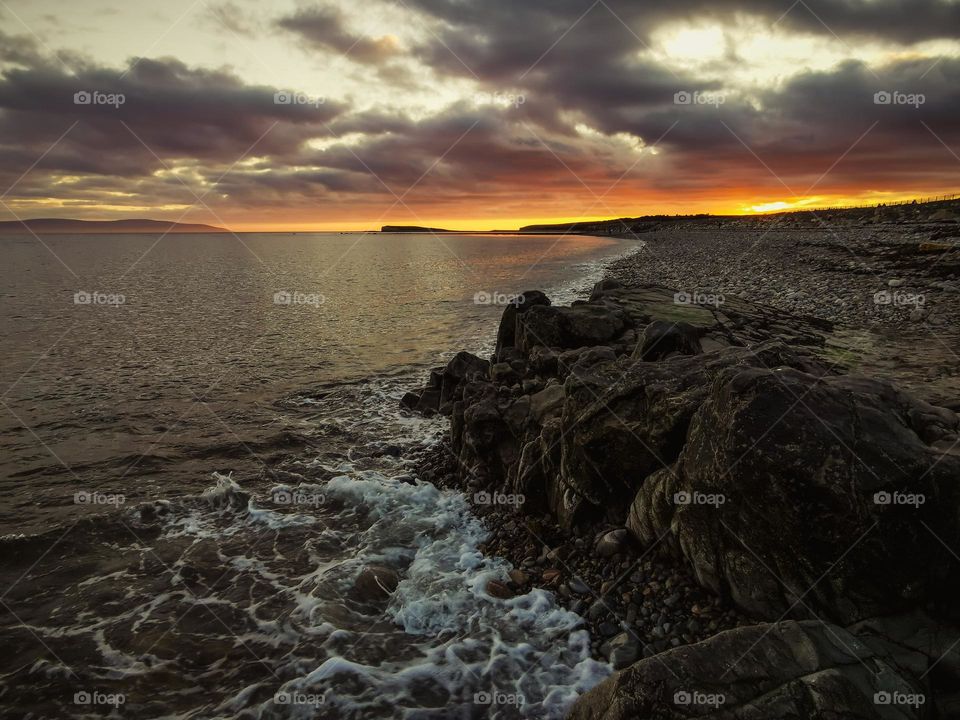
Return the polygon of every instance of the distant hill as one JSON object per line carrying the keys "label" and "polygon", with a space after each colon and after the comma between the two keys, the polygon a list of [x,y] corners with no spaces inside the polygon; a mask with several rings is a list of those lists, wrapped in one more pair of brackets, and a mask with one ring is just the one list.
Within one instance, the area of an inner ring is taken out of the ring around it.
{"label": "distant hill", "polygon": [[380,232],[389,233],[423,233],[427,232],[438,233],[448,233],[453,232],[445,229],[414,226],[398,226],[386,225],[381,228]]}
{"label": "distant hill", "polygon": [[884,203],[854,207],[832,207],[801,209],[750,215],[652,215],[604,220],[554,224],[540,224],[521,227],[518,232],[533,234],[553,233],[625,236],[633,236],[643,233],[683,227],[750,227],[775,223],[777,227],[820,226],[825,223],[855,225],[914,223],[960,224],[960,197],[944,197],[888,204]]}
{"label": "distant hill", "polygon": [[171,233],[175,234],[190,233],[225,233],[230,231],[218,227],[202,224],[179,223],[146,219],[137,219],[106,221],[91,221],[71,219],[45,218],[38,218],[21,221],[0,221],[0,234],[21,234],[31,232],[38,234],[124,234],[141,233],[156,234]]}

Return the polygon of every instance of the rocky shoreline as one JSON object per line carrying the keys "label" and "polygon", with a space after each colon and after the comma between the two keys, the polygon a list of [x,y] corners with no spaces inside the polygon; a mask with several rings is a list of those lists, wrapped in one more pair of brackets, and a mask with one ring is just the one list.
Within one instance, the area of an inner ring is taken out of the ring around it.
{"label": "rocky shoreline", "polygon": [[955,599],[960,588],[960,421],[952,409],[954,374],[939,375],[922,400],[897,387],[921,379],[916,372],[861,372],[885,368],[882,348],[862,344],[862,335],[817,313],[797,315],[730,294],[646,284],[626,271],[642,265],[629,259],[617,264],[586,300],[557,308],[541,292],[524,293],[523,302],[505,308],[492,359],[461,353],[401,403],[412,411],[451,417],[450,437],[421,465],[420,478],[464,490],[492,531],[485,551],[511,560],[516,570],[486,588],[493,597],[509,597],[534,585],[550,589],[591,626],[594,652],[621,671],[581,698],[571,714],[576,718],[688,717],[773,718],[829,717],[902,718],[950,717],[960,703],[960,634]]}
{"label": "rocky shoreline", "polygon": [[645,553],[620,526],[605,525],[600,528],[563,528],[548,514],[532,517],[502,510],[494,496],[461,483],[451,464],[447,448],[436,448],[420,468],[419,476],[438,485],[463,490],[472,498],[474,514],[483,519],[491,535],[482,548],[485,555],[506,558],[515,568],[504,582],[491,581],[486,592],[503,599],[527,592],[534,586],[551,590],[564,608],[583,616],[591,635],[591,646],[594,657],[620,669],[643,657],[650,657],[670,648],[695,642],[727,629],[750,623],[735,608],[715,594],[698,586],[689,569],[659,547]]}

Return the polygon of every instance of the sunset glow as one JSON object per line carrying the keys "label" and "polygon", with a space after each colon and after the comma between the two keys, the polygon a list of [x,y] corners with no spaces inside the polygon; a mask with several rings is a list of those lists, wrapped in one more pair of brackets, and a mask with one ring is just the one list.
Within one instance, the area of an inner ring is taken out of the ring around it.
{"label": "sunset glow", "polygon": [[785,8],[752,4],[700,13],[613,3],[579,15],[539,1],[518,9],[499,1],[471,14],[454,2],[346,3],[171,2],[154,11],[139,3],[105,5],[93,13],[77,6],[16,0],[3,12],[3,51],[0,55],[0,107],[4,219],[45,216],[108,219],[144,216],[226,226],[238,231],[367,230],[385,224],[417,224],[462,229],[507,229],[529,224],[652,214],[747,214],[832,205],[864,204],[955,192],[958,166],[956,112],[960,99],[960,48],[946,30],[956,6],[928,12],[911,27],[884,22],[886,1],[854,12],[845,2]]}

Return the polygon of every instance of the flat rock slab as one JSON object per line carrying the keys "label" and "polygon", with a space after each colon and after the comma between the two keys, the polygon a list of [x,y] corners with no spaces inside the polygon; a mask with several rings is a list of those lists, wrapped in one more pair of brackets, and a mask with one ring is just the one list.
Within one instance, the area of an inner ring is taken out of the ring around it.
{"label": "flat rock slab", "polygon": [[710,718],[714,720],[749,720],[835,718],[918,720],[927,716],[925,687],[900,670],[898,655],[873,649],[842,628],[813,621],[770,623],[726,631],[694,645],[684,646],[642,660],[612,676],[579,698],[568,718],[572,720],[634,720],[652,718]]}

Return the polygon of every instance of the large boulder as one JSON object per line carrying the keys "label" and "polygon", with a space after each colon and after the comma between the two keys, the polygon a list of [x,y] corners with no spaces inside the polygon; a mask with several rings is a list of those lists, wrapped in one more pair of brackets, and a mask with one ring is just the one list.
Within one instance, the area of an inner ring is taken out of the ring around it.
{"label": "large boulder", "polygon": [[647,479],[632,504],[628,526],[642,543],[652,543],[669,530],[702,585],[728,596],[753,617],[776,618],[787,612],[828,617],[843,624],[932,603],[942,610],[955,606],[960,586],[960,567],[953,550],[960,547],[960,453],[957,414],[905,395],[888,382],[857,376],[816,376],[792,368],[772,367],[731,368],[715,378],[700,409],[693,415],[684,445],[674,465]]}
{"label": "large boulder", "polygon": [[714,379],[731,368],[763,367],[768,365],[798,367],[821,373],[829,373],[829,367],[778,342],[769,342],[752,349],[733,347],[694,356],[679,356],[668,362],[644,362],[629,358],[595,365],[569,376],[564,387],[566,398],[563,414],[562,472],[557,482],[562,483],[564,502],[555,509],[560,519],[567,523],[582,515],[604,516],[611,521],[622,520],[634,496],[649,475],[674,463],[684,446],[692,417],[702,404]]}
{"label": "large boulder", "polygon": [[437,412],[449,416],[452,412],[453,404],[462,398],[464,385],[470,381],[486,379],[490,373],[490,362],[462,350],[454,356],[445,367],[436,368],[431,371],[427,385],[418,392],[407,392],[400,401],[401,407],[428,415]]}
{"label": "large boulder", "polygon": [[630,324],[629,315],[617,306],[603,303],[579,303],[569,307],[538,305],[517,316],[516,333],[516,346],[527,353],[538,345],[554,348],[568,349],[607,344],[619,336]]}
{"label": "large boulder", "polygon": [[908,669],[916,665],[916,653],[893,647],[871,647],[844,629],[814,621],[784,622],[731,629],[694,645],[677,648],[640,661],[615,674],[579,698],[571,712],[568,720],[614,720],[708,718],[715,720],[809,720],[814,718],[840,720],[918,720],[929,716],[926,685]]}
{"label": "large boulder", "polygon": [[540,306],[551,306],[551,301],[542,291],[527,291],[518,296],[515,301],[507,305],[502,316],[498,330],[494,355],[494,362],[502,361],[506,349],[516,346],[517,319],[532,308]]}

